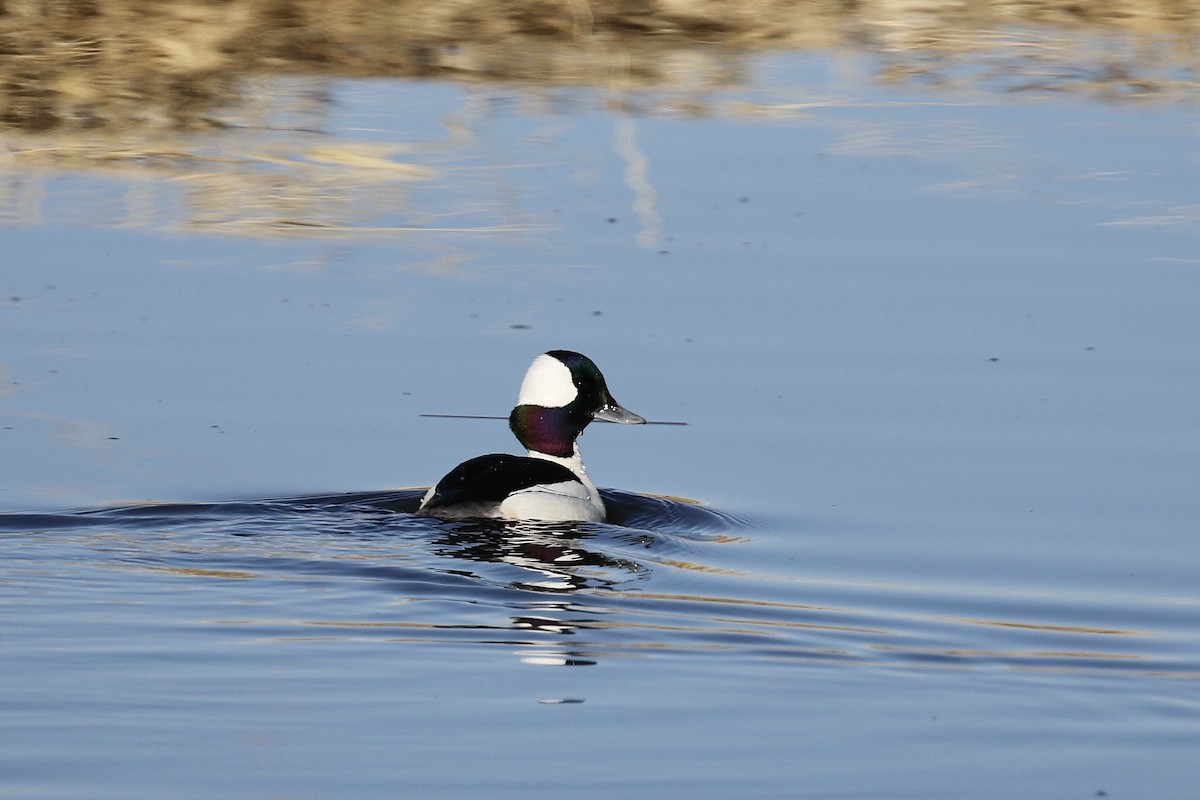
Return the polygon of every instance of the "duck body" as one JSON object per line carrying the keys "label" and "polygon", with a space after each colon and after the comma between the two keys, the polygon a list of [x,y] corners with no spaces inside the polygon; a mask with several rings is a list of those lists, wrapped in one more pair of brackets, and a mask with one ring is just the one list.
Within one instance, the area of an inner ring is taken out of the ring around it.
{"label": "duck body", "polygon": [[479,518],[603,521],[605,514],[603,503],[590,480],[555,462],[535,457],[506,454],[490,454],[473,458],[455,467],[428,493],[421,506],[421,513],[446,519]]}
{"label": "duck body", "polygon": [[530,367],[521,386],[517,405],[509,416],[509,427],[528,451],[528,455],[492,454],[477,456],[457,466],[427,492],[417,513],[444,519],[494,518],[499,519],[557,521],[604,521],[606,513],[602,499],[584,467],[576,441],[593,418],[628,424],[643,424],[646,420],[622,407],[609,392],[602,374],[589,358],[573,351],[555,350],[539,356]]}

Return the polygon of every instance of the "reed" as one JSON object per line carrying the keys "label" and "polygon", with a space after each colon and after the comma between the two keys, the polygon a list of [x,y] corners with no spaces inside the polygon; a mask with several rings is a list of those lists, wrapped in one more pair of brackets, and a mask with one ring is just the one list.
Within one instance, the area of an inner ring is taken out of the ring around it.
{"label": "reed", "polygon": [[287,74],[425,78],[470,82],[504,82],[535,86],[598,86],[626,89],[735,84],[742,78],[741,58],[751,52],[834,48],[878,53],[882,80],[918,80],[931,85],[990,82],[1003,88],[1085,92],[1109,98],[1195,99],[1197,87],[1197,45],[1200,40],[1200,0],[797,0],[393,0],[198,0],[169,2],[138,0],[3,0],[0,4],[0,125],[32,132],[64,127],[91,129],[117,123],[180,129],[214,126],[212,110],[241,102],[247,76]]}
{"label": "reed", "polygon": [[[515,87],[519,95],[537,103],[560,87],[601,88],[610,103],[660,114],[742,113],[750,105],[730,103],[714,90],[747,86],[752,55],[774,51],[816,51],[860,58],[881,82],[1056,95],[1066,92],[1122,103],[1195,103],[1199,93],[1200,0],[663,0],[25,0],[0,0],[0,158],[8,177],[0,183],[0,217],[35,223],[43,212],[43,176],[67,171],[95,176],[116,175],[128,188],[113,213],[118,224],[150,224],[175,202],[187,207],[180,224],[189,229],[270,235],[428,231],[518,231],[528,222],[428,206],[428,198],[413,199],[413,186],[461,179],[406,149],[454,149],[456,136],[470,138],[471,108],[447,119],[448,141],[385,146],[302,135],[327,126],[335,78],[387,77]],[[795,113],[795,96],[755,103],[752,113]]]}

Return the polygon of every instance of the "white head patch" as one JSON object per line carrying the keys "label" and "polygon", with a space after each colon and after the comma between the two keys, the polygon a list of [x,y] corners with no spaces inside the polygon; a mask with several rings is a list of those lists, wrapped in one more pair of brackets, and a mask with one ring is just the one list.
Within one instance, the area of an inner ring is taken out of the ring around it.
{"label": "white head patch", "polygon": [[569,368],[552,356],[544,354],[535,359],[526,374],[520,388],[517,405],[534,405],[546,407],[563,407],[575,400],[578,394]]}

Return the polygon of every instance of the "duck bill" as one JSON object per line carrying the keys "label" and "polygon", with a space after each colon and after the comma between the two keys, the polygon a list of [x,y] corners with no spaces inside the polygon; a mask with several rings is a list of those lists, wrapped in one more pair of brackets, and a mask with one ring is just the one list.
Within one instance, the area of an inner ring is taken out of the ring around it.
{"label": "duck bill", "polygon": [[594,414],[594,419],[621,424],[645,424],[647,420],[623,407],[609,395],[604,406]]}

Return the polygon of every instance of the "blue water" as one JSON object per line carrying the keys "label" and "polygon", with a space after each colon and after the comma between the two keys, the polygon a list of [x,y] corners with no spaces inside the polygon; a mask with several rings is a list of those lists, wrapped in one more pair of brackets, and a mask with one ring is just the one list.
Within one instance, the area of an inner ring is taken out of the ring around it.
{"label": "blue water", "polygon": [[[1193,763],[1200,666],[1193,601],[1127,592],[1038,591],[914,581],[895,551],[863,559],[892,563],[893,581],[820,577],[831,531],[774,531],[694,505],[607,491],[613,523],[568,525],[443,522],[411,516],[416,491],[237,502],[121,507],[94,512],[0,516],[6,673],[15,680],[6,700],[2,773],[13,796],[104,797],[212,796],[429,795],[498,791],[554,796],[568,787],[710,798],[748,790],[763,796],[955,796],[1010,797],[1014,789],[1085,796],[1099,790],[1185,797]],[[636,778],[597,761],[596,754],[637,768]]]}
{"label": "blue water", "polygon": [[[246,127],[178,136],[177,147],[273,154],[272,166],[179,167],[179,174],[18,170],[7,187],[0,301],[0,681],[0,796],[63,798],[561,796],[891,798],[1192,797],[1200,775],[1200,561],[1196,549],[1200,464],[1200,264],[1194,207],[1196,113],[1187,107],[1107,105],[1085,98],[925,92],[828,78],[821,56],[761,60],[744,85],[711,95],[709,117],[682,116],[651,95],[618,109],[602,93],[561,89],[547,106],[514,89],[384,81],[278,80],[273,97],[327,93],[334,101],[293,130]],[[650,418],[689,422],[686,427],[591,426],[580,445],[614,512],[609,524],[499,526],[410,517],[419,490],[469,455],[516,449],[502,421],[426,419],[421,413],[507,414],[531,357],[556,346],[592,355],[623,405]],[[393,158],[424,170],[395,179],[331,167],[320,147],[401,144]],[[278,170],[277,193],[256,193],[255,170]],[[763,116],[730,111],[745,99],[779,105]]]}

